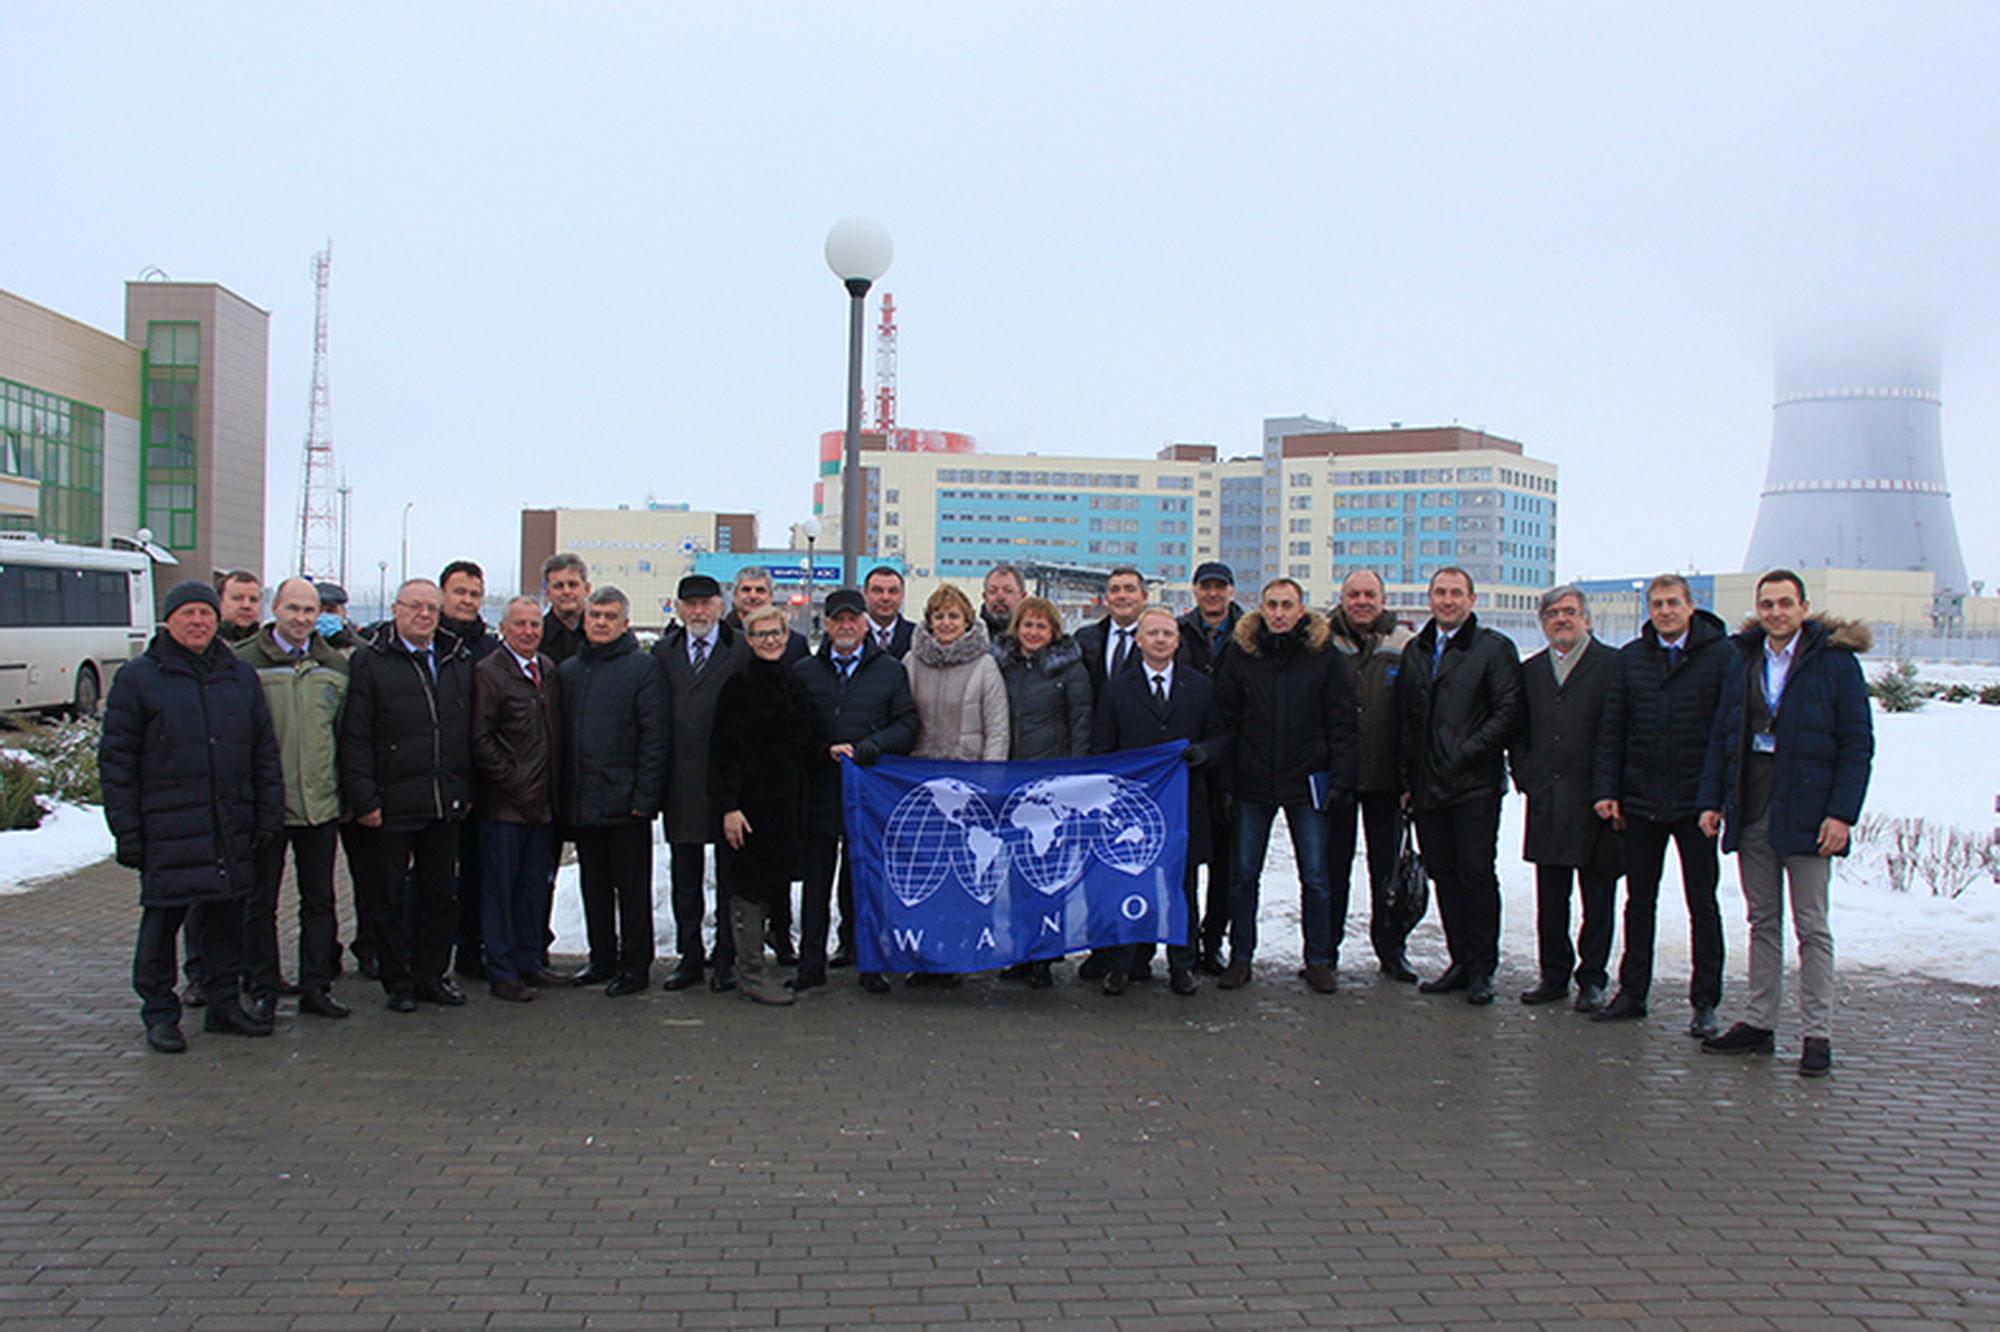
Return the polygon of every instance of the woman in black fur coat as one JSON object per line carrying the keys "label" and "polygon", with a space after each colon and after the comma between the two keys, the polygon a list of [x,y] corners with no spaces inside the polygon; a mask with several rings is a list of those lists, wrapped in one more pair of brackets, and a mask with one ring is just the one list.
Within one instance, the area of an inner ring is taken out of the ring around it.
{"label": "woman in black fur coat", "polygon": [[723,815],[723,842],[717,845],[718,869],[730,887],[730,927],[736,945],[739,993],[760,1003],[789,1004],[794,998],[765,955],[765,924],[771,906],[804,872],[808,775],[815,751],[812,708],[804,684],[783,659],[789,636],[785,613],[774,605],[753,613],[742,626],[753,656],[745,669],[726,683],[718,698],[709,759],[709,795]]}

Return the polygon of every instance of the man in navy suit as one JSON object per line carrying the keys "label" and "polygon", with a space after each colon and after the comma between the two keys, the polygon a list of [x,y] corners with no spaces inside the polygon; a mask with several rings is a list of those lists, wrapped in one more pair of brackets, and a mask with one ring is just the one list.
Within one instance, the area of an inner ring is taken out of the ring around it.
{"label": "man in navy suit", "polygon": [[[1175,995],[1195,994],[1197,868],[1207,854],[1209,835],[1209,801],[1205,774],[1220,767],[1228,740],[1214,701],[1212,682],[1200,672],[1176,662],[1181,630],[1171,612],[1155,606],[1139,613],[1136,632],[1138,664],[1110,677],[1098,699],[1093,726],[1093,752],[1101,753],[1148,747],[1181,739],[1189,743],[1184,755],[1191,769],[1188,790],[1188,840],[1183,888],[1187,904],[1188,937],[1168,945],[1170,986]],[[1105,995],[1121,995],[1130,983],[1142,945],[1133,944],[1106,950],[1109,967],[1101,983]]]}
{"label": "man in navy suit", "polygon": [[1101,697],[1108,676],[1135,666],[1138,658],[1135,639],[1140,614],[1146,608],[1148,593],[1145,577],[1135,568],[1120,565],[1109,573],[1104,598],[1109,615],[1082,627],[1074,635],[1091,680],[1094,699]]}
{"label": "man in navy suit", "polygon": [[883,565],[870,570],[864,579],[863,596],[867,609],[868,635],[878,648],[900,662],[910,649],[914,624],[901,614],[905,597],[904,577],[897,569]]}

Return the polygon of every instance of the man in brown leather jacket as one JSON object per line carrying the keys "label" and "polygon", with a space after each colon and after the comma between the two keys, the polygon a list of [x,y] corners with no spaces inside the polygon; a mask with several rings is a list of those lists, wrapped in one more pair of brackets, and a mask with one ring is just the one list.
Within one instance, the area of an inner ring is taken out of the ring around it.
{"label": "man in brown leather jacket", "polygon": [[501,625],[502,650],[487,654],[473,670],[472,753],[480,781],[475,809],[482,876],[482,925],[490,991],[495,998],[519,1002],[534,998],[534,987],[567,983],[567,979],[545,969],[542,962],[551,902],[554,814],[561,728],[559,692],[554,661],[538,649],[543,629],[542,609],[533,598],[517,597],[508,604]]}

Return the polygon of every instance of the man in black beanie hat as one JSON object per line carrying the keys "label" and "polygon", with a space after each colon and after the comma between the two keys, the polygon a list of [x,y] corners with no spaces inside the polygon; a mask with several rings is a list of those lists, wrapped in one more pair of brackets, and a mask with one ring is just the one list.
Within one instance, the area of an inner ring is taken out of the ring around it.
{"label": "man in black beanie hat", "polygon": [[134,964],[134,987],[141,998],[148,1045],[163,1054],[185,1051],[180,998],[174,991],[175,939],[192,905],[211,904],[196,924],[207,969],[206,1031],[249,1036],[269,1036],[271,1024],[244,1011],[241,1001],[243,901],[255,884],[254,849],[283,828],[284,792],[280,756],[268,707],[255,672],[216,640],[222,602],[209,584],[191,579],[169,590],[162,629],[143,654],[119,670],[108,698],[99,758],[106,819],[116,840],[116,861],[140,872],[142,916]]}

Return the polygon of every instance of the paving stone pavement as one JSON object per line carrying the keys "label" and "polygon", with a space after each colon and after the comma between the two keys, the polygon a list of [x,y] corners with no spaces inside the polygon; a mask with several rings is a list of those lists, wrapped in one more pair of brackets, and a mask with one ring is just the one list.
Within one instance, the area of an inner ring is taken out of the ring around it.
{"label": "paving stone pavement", "polygon": [[1702,1057],[1668,1001],[1648,1021],[1609,1028],[1511,998],[1533,980],[1517,965],[1493,1008],[1422,996],[1351,964],[1338,996],[1311,996],[1275,958],[1247,990],[1177,999],[1156,982],[1111,1001],[1073,978],[1045,993],[981,978],[958,990],[861,994],[848,973],[784,1011],[700,991],[610,1000],[591,990],[396,1016],[355,976],[339,983],[356,1016],[338,1023],[287,1014],[266,1041],[204,1035],[193,1020],[185,1056],[146,1052],[128,979],[137,883],[110,863],[1,902],[0,1319],[7,1329],[813,1328],[867,1324],[1002,1329],[1402,1327],[1879,1329],[2000,1326],[2000,991],[1845,974],[1833,1079],[1800,1080],[1789,1039],[1778,1059]]}

